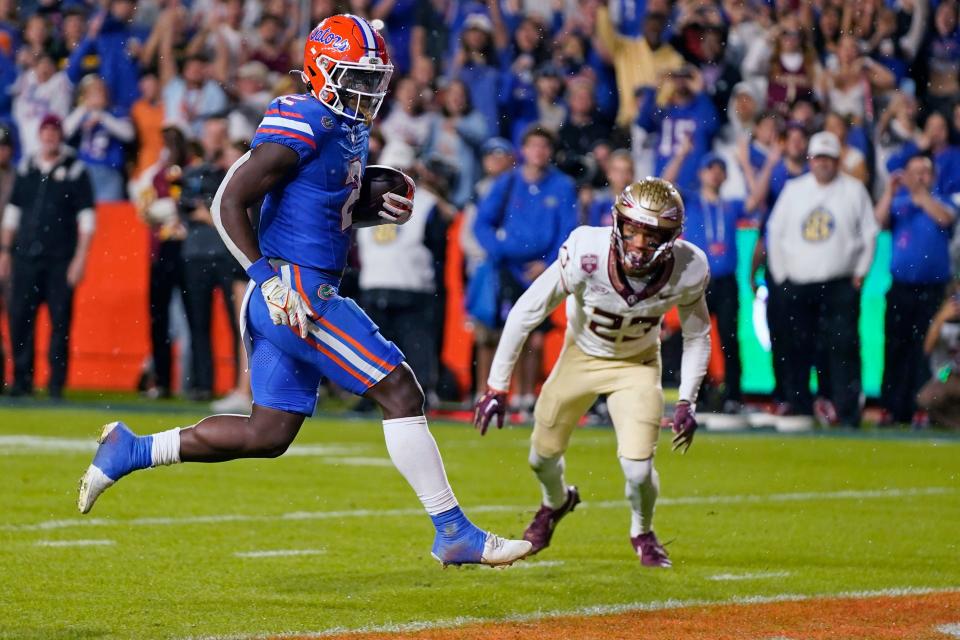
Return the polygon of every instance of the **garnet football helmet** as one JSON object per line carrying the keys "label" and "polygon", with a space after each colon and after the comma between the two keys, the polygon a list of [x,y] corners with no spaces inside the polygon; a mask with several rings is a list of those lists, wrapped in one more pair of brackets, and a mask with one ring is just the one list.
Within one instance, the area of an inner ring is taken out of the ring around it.
{"label": "garnet football helmet", "polygon": [[330,16],[319,23],[310,34],[305,45],[302,78],[310,87],[311,93],[336,113],[355,120],[372,121],[376,116],[385,96],[394,68],[389,59],[384,38],[363,18],[349,14]]}
{"label": "garnet football helmet", "polygon": [[[648,177],[628,186],[617,198],[613,207],[613,227],[612,243],[627,273],[639,274],[648,273],[668,257],[675,241],[681,233],[684,219],[684,206],[681,196],[671,183],[660,178]],[[639,228],[646,234],[652,236],[651,243],[643,250],[629,249],[624,241],[625,230],[629,227]]]}

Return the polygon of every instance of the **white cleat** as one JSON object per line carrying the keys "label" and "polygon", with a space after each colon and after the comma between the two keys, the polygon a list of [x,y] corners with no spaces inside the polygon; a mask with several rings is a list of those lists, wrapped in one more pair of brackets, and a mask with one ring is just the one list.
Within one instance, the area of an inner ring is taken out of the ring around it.
{"label": "white cleat", "polygon": [[103,471],[91,464],[81,478],[79,484],[78,507],[79,511],[83,514],[88,513],[97,499],[104,491],[115,483],[115,481],[106,476]]}
{"label": "white cleat", "polygon": [[131,470],[129,463],[129,450],[136,437],[122,422],[112,422],[103,427],[97,441],[100,445],[92,462],[80,480],[77,507],[83,515],[89,512],[97,499],[104,491]]}
{"label": "white cleat", "polygon": [[505,539],[493,533],[487,533],[480,563],[485,565],[496,567],[503,567],[510,566],[515,562],[524,558],[532,552],[532,544],[525,540],[517,540]]}

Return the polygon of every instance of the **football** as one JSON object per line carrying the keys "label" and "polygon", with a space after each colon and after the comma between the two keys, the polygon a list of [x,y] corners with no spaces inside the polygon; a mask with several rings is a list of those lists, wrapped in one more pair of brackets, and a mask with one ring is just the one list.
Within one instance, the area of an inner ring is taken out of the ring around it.
{"label": "football", "polygon": [[389,223],[378,214],[383,208],[383,195],[390,192],[410,198],[413,196],[404,173],[391,167],[380,165],[367,165],[362,179],[358,197],[352,213],[352,222],[355,227],[366,227]]}

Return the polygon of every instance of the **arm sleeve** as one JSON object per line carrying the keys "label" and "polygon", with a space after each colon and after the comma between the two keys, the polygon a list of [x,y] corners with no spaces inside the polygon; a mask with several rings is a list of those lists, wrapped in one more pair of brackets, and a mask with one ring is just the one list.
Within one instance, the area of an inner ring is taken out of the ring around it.
{"label": "arm sleeve", "polygon": [[699,298],[687,305],[679,305],[678,310],[681,323],[683,346],[681,362],[681,379],[679,387],[679,400],[686,400],[695,405],[702,381],[706,373],[711,351],[710,318],[705,295],[701,294]]}
{"label": "arm sleeve", "polygon": [[874,216],[870,197],[864,186],[858,182],[858,203],[860,223],[859,227],[863,246],[855,267],[855,275],[859,277],[865,277],[869,271],[872,264],[875,252],[876,240],[878,233],[878,226]]}
{"label": "arm sleeve", "polygon": [[597,11],[596,24],[596,35],[599,41],[607,50],[613,56],[617,43],[617,35],[613,24],[611,18],[609,9],[605,6],[600,6]]}
{"label": "arm sleeve", "polygon": [[513,369],[518,359],[523,345],[530,332],[542,323],[547,316],[564,300],[567,294],[561,275],[560,261],[556,261],[542,273],[519,299],[510,312],[502,333],[491,368],[488,383],[490,388],[503,391],[508,390]]}
{"label": "arm sleeve", "polygon": [[2,218],[0,218],[0,229],[11,231],[18,230],[21,216],[21,211],[20,207],[11,203],[6,205],[5,209],[2,213]]}
{"label": "arm sleeve", "polygon": [[132,142],[135,136],[135,131],[132,123],[129,118],[119,117],[113,114],[104,112],[101,116],[101,123],[108,132],[115,138],[123,142]]}
{"label": "arm sleeve", "polygon": [[268,142],[284,145],[294,150],[300,158],[301,163],[307,160],[317,149],[317,145],[313,128],[300,114],[288,109],[283,109],[275,99],[268,108],[251,142],[251,150],[262,144]]}
{"label": "arm sleeve", "polygon": [[95,51],[96,47],[94,39],[84,38],[79,44],[69,57],[66,69],[66,73],[71,82],[75,84],[79,83],[83,75],[83,59]]}

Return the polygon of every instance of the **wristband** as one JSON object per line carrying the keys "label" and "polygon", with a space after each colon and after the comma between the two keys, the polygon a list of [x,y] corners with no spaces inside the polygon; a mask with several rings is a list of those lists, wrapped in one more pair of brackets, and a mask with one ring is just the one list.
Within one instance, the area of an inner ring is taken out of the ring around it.
{"label": "wristband", "polygon": [[277,275],[266,257],[262,257],[250,265],[246,270],[248,276],[259,285],[261,285],[268,280]]}

